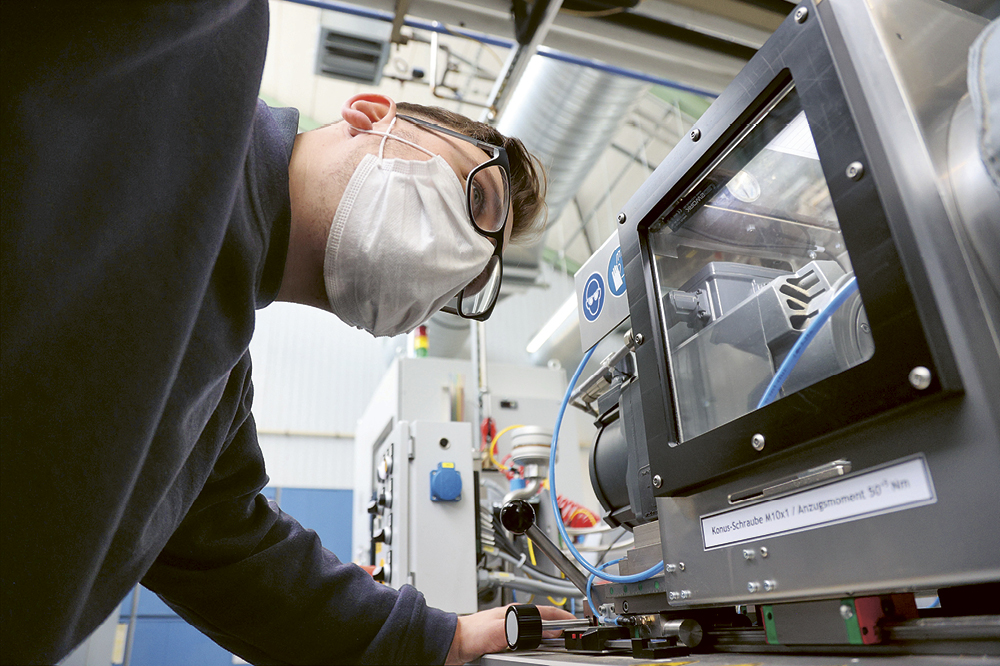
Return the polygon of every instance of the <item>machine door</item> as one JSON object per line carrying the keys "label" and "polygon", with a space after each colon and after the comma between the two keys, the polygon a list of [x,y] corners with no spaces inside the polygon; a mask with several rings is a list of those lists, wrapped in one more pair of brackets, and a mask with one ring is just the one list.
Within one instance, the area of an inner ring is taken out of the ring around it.
{"label": "machine door", "polygon": [[808,11],[805,20],[788,19],[627,205],[627,223],[620,229],[633,331],[647,341],[636,352],[651,470],[659,478],[658,495],[677,493],[920,398],[960,388],[945,344],[931,345],[924,323],[936,317],[931,302],[921,302],[922,320],[914,296],[914,275],[906,274],[899,253],[905,229],[890,225],[870,154],[863,141],[819,19]]}

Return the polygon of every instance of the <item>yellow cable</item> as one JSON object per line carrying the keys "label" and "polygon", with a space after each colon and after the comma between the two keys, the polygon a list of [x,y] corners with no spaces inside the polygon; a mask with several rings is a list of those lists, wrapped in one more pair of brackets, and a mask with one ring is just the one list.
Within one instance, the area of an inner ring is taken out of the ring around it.
{"label": "yellow cable", "polygon": [[490,459],[499,471],[506,471],[508,468],[502,465],[496,458],[495,451],[497,442],[501,436],[512,429],[524,427],[523,425],[512,425],[500,431],[493,439],[488,450]]}

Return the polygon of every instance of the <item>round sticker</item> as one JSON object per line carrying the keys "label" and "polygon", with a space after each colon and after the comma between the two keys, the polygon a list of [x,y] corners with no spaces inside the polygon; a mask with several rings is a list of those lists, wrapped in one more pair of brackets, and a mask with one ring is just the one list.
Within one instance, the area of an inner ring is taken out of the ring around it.
{"label": "round sticker", "polygon": [[609,290],[615,296],[621,296],[626,291],[625,279],[625,275],[621,248],[619,247],[613,253],[610,259],[608,269],[607,277]]}
{"label": "round sticker", "polygon": [[597,273],[593,273],[589,278],[585,286],[583,296],[583,310],[586,319],[592,322],[596,320],[602,311],[604,300],[604,285],[601,276]]}

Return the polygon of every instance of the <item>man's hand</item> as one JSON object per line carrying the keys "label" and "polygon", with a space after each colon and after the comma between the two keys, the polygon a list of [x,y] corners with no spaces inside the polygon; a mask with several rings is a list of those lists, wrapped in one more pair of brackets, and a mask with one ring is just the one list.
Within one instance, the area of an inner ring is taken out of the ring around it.
{"label": "man's hand", "polygon": [[[464,664],[488,653],[501,652],[507,647],[505,635],[505,619],[506,607],[499,607],[479,612],[471,615],[459,617],[454,638],[445,662],[448,665]],[[574,615],[560,608],[550,606],[538,605],[538,609],[543,620],[574,620]],[[544,632],[544,637],[557,637],[560,632]]]}

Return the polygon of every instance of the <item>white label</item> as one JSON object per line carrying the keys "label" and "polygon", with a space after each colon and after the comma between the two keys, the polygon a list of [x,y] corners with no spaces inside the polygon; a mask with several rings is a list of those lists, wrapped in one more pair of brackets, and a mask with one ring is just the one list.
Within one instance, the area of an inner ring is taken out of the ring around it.
{"label": "white label", "polygon": [[936,498],[928,469],[923,456],[851,477],[817,488],[714,515],[701,517],[705,550],[739,542],[822,527],[836,523],[846,522],[935,502]]}

